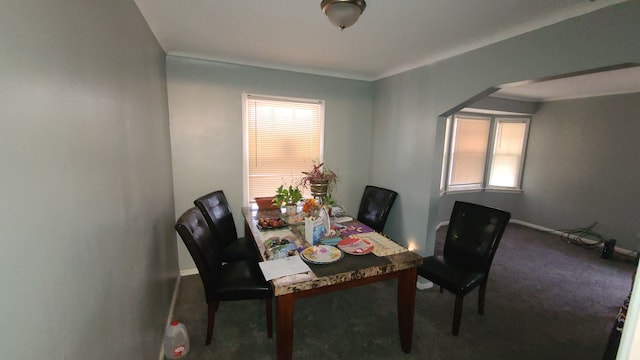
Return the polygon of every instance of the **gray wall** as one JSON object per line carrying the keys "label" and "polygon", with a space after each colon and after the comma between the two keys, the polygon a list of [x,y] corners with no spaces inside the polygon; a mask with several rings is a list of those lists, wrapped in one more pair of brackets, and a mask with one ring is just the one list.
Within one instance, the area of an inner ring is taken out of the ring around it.
{"label": "gray wall", "polygon": [[[377,157],[371,164],[371,183],[382,182],[398,191],[401,200],[391,213],[389,235],[402,242],[416,241],[417,251],[424,255],[433,253],[438,210],[440,168],[444,135],[444,126],[437,116],[491,87],[522,80],[534,79],[629,62],[640,62],[640,47],[636,46],[640,27],[640,1],[632,1],[616,5],[482,48],[444,61],[375,82],[374,87],[375,97],[372,136],[372,153]],[[411,165],[399,166],[400,161]]]}
{"label": "gray wall", "polygon": [[639,146],[637,136],[640,132],[640,93],[543,103],[531,124],[530,141],[523,185],[525,190],[522,195],[518,219],[555,229],[568,229],[587,226],[598,221],[594,230],[606,237],[617,239],[617,246],[633,250],[639,248],[636,234],[640,232],[640,163],[638,159]]}
{"label": "gray wall", "polygon": [[[368,82],[342,79],[186,58],[182,57],[167,56],[167,71],[176,218],[192,205],[193,199],[212,191],[222,189],[231,205],[237,230],[240,235],[244,234],[243,220],[240,210],[243,205],[242,144],[242,93],[309,98],[325,100],[325,119],[324,160],[340,177],[334,197],[351,213],[356,212],[369,172],[369,153],[371,138],[372,84]],[[182,241],[178,238],[180,267],[183,271],[196,268]]]}
{"label": "gray wall", "polygon": [[176,249],[172,227],[174,218],[164,54],[132,0],[92,1],[73,0],[63,1],[3,0],[0,9],[0,108],[2,112],[0,138],[0,222],[2,245],[0,256],[0,320],[0,346],[4,358],[37,359],[157,359],[178,270]]}
{"label": "gray wall", "polygon": [[[522,202],[522,192],[509,192],[488,191],[484,192],[470,192],[450,193],[444,194],[439,198],[438,205],[438,211],[437,222],[438,224],[449,221],[454,204],[456,200],[475,203],[506,210],[510,212],[512,216],[512,220],[518,220],[527,222],[541,226],[545,225],[523,219],[520,210]],[[530,189],[525,188],[523,192],[529,192]],[[528,164],[525,166],[529,172]]]}
{"label": "gray wall", "polygon": [[567,230],[598,223],[594,230],[607,239],[612,238],[617,240],[616,246],[635,251],[638,247],[638,214],[640,210],[640,166],[637,160],[638,145],[634,135],[640,132],[640,124],[637,120],[640,113],[640,93],[541,103],[538,111],[533,118],[530,130],[522,193],[478,192],[446,194],[439,199],[438,222],[447,221],[455,200],[475,202],[511,210],[513,219],[557,230]]}
{"label": "gray wall", "polygon": [[429,213],[429,188],[439,181],[438,175],[430,165],[437,161],[434,157],[437,150],[432,139],[436,137],[436,123],[425,121],[425,112],[428,108],[431,94],[426,84],[426,74],[420,71],[411,71],[375,83],[371,161],[371,183],[395,190],[399,195],[391,211],[384,231],[393,239],[405,245],[419,248],[424,247],[426,224]]}

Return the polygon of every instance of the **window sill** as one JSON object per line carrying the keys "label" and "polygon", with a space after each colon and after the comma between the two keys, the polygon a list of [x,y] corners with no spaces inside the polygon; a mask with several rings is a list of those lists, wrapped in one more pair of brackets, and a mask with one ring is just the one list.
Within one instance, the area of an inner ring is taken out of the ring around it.
{"label": "window sill", "polygon": [[488,188],[484,190],[487,192],[508,193],[523,193],[523,190],[521,189],[517,189],[499,188]]}
{"label": "window sill", "polygon": [[484,189],[467,189],[453,190],[441,191],[440,196],[456,194],[475,193],[481,192],[502,193],[523,193],[523,189],[512,189],[490,188],[486,188]]}
{"label": "window sill", "polygon": [[483,189],[461,189],[457,190],[448,190],[441,192],[441,195],[458,194],[469,193],[473,193],[482,192],[485,190]]}

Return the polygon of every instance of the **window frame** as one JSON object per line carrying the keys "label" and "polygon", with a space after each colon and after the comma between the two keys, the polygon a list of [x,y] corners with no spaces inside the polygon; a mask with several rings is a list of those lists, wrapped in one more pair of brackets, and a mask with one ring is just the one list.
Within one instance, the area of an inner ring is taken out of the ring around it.
{"label": "window frame", "polygon": [[[243,163],[242,170],[242,176],[243,202],[244,206],[255,206],[255,200],[249,197],[249,148],[248,105],[249,99],[259,99],[273,101],[278,101],[295,103],[318,104],[320,108],[318,113],[319,119],[319,157],[315,161],[323,162],[324,154],[325,118],[325,101],[317,99],[282,96],[268,95],[246,92],[241,93],[242,113],[242,159]],[[274,194],[276,189],[274,187]]]}
{"label": "window frame", "polygon": [[[532,115],[524,114],[508,114],[486,113],[479,113],[467,111],[461,111],[447,117],[443,154],[443,161],[441,179],[441,194],[453,193],[489,191],[500,192],[522,192],[522,181],[524,173],[525,163],[530,126]],[[469,118],[490,119],[489,137],[486,150],[482,184],[480,186],[474,185],[450,185],[451,177],[451,168],[453,164],[453,155],[452,146],[454,145],[455,127],[455,116],[463,116]],[[515,186],[503,186],[489,185],[489,181],[495,152],[495,146],[498,124],[499,122],[508,123],[523,123],[526,125],[523,139],[522,150]]]}

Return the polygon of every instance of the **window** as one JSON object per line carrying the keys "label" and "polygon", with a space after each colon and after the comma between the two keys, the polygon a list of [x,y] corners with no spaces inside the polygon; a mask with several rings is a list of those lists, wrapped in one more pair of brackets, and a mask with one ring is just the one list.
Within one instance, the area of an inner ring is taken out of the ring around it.
{"label": "window", "polygon": [[451,156],[449,179],[449,186],[463,188],[482,188],[484,180],[484,172],[489,131],[491,122],[489,118],[484,118],[465,116],[456,116],[453,124]]}
{"label": "window", "polygon": [[442,190],[449,191],[494,189],[515,190],[521,189],[521,181],[530,117],[516,116],[501,116],[485,114],[478,114],[458,113],[448,119],[443,163]]}
{"label": "window", "polygon": [[495,121],[494,141],[488,185],[492,187],[520,188],[521,172],[524,158],[525,146],[528,128],[528,119],[512,119],[496,118]]}
{"label": "window", "polygon": [[255,197],[272,196],[277,188],[283,184],[294,184],[302,176],[301,172],[310,169],[314,161],[322,161],[322,143],[324,123],[324,102],[319,100],[284,98],[243,94],[244,114],[243,118],[245,177],[244,176],[245,203],[252,202]]}

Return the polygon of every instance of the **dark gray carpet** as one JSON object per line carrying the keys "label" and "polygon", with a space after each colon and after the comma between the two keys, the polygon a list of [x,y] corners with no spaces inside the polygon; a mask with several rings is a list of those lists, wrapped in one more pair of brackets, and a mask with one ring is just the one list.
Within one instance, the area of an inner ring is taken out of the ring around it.
{"label": "dark gray carpet", "polygon": [[[499,359],[539,360],[544,359],[601,359],[614,318],[631,285],[631,278],[635,268],[634,261],[617,256],[610,260],[601,259],[599,250],[589,250],[570,244],[556,236],[513,224],[507,228],[494,261],[487,289],[485,315],[477,314],[477,288],[465,298],[460,336],[455,337],[450,334],[454,300],[454,296],[446,291],[442,294],[435,288],[417,292],[412,353],[404,354],[400,347],[396,315],[396,281],[389,281],[297,301],[295,309],[294,336],[294,359],[428,359],[432,360]],[[211,345],[204,347],[207,313],[201,281],[197,275],[182,278],[174,316],[186,325],[191,339],[191,352],[186,359],[276,359],[275,338],[267,339],[263,301],[222,302],[218,311]],[[435,251],[440,251],[446,228],[438,230],[438,245]]]}

